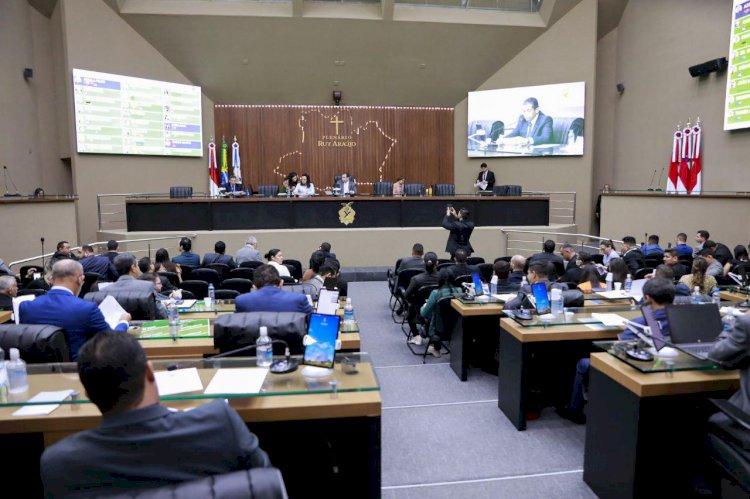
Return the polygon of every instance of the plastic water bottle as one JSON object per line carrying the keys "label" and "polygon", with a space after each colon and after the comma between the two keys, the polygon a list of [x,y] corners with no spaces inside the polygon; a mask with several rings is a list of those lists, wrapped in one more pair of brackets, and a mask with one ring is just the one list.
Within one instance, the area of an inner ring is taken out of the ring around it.
{"label": "plastic water bottle", "polygon": [[212,308],[215,304],[215,289],[212,283],[209,283],[208,290],[208,296],[210,299]]}
{"label": "plastic water bottle", "polygon": [[9,384],[9,393],[21,393],[28,390],[28,379],[26,363],[20,358],[20,351],[16,348],[10,348],[10,360],[6,365],[7,373]]}
{"label": "plastic water bottle", "polygon": [[529,285],[528,284],[527,277],[523,275],[521,283],[521,287]]}
{"label": "plastic water bottle", "polygon": [[268,367],[271,365],[273,356],[272,341],[268,336],[267,327],[262,325],[260,328],[260,335],[256,342],[257,367]]}
{"label": "plastic water bottle", "polygon": [[570,147],[574,146],[576,138],[573,130],[569,130],[567,140],[567,145]]}
{"label": "plastic water bottle", "polygon": [[177,305],[174,301],[170,301],[168,305],[168,309],[169,333],[170,337],[174,340],[179,336],[180,328],[179,309]]}
{"label": "plastic water bottle", "polygon": [[344,322],[353,322],[354,320],[354,311],[352,303],[350,297],[347,297],[344,309]]}
{"label": "plastic water bottle", "polygon": [[606,290],[608,291],[612,291],[613,289],[613,274],[610,272],[608,272],[605,279],[606,285]]}
{"label": "plastic water bottle", "polygon": [[629,293],[631,291],[632,287],[632,278],[630,274],[628,274],[626,278],[625,284],[624,286],[626,293]]}
{"label": "plastic water bottle", "polygon": [[701,295],[699,286],[695,286],[692,295],[692,299],[694,304],[698,304],[702,303]]}
{"label": "plastic water bottle", "polygon": [[0,348],[0,402],[6,402],[8,398],[8,394],[9,384],[5,360],[5,354],[2,348]]}
{"label": "plastic water bottle", "polygon": [[725,315],[722,319],[723,330],[726,332],[730,332],[734,329],[736,321],[735,311],[734,307],[729,306],[731,307],[727,307]]}
{"label": "plastic water bottle", "polygon": [[489,284],[489,288],[490,294],[497,294],[497,287],[498,279],[497,275],[493,275]]}
{"label": "plastic water bottle", "polygon": [[554,317],[564,313],[563,302],[563,298],[562,291],[554,287],[551,291],[551,313]]}
{"label": "plastic water bottle", "polygon": [[717,304],[715,305],[720,305],[721,298],[720,295],[720,291],[718,287],[714,289],[712,293],[712,303]]}

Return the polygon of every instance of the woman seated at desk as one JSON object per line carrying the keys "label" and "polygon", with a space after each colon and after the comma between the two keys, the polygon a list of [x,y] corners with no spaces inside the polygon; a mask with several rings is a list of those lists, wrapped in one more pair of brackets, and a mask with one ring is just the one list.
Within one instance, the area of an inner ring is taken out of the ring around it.
{"label": "woman seated at desk", "polygon": [[306,173],[299,176],[299,181],[295,187],[292,193],[296,196],[303,198],[313,196],[315,195],[315,189],[313,184],[310,180],[310,175]]}
{"label": "woman seated at desk", "polygon": [[286,177],[283,183],[282,187],[281,192],[285,192],[292,193],[296,187],[298,180],[298,176],[296,172],[290,172]]}
{"label": "woman seated at desk", "polygon": [[393,185],[392,194],[394,196],[403,196],[404,194],[404,190],[405,178],[402,176],[400,176]]}
{"label": "woman seated at desk", "polygon": [[281,250],[274,248],[269,251],[264,257],[268,260],[268,264],[274,266],[278,272],[281,277],[288,276],[286,277],[291,277],[289,269],[283,263],[284,259]]}

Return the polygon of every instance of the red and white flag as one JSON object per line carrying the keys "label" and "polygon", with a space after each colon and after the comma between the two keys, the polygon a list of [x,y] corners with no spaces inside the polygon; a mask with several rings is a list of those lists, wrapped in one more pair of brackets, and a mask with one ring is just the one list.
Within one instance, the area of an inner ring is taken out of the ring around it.
{"label": "red and white flag", "polygon": [[678,130],[674,133],[672,150],[666,188],[666,193],[676,193],[679,179],[679,171],[681,159],[681,144],[682,132]]}
{"label": "red and white flag", "polygon": [[700,195],[702,189],[701,138],[702,132],[699,121],[692,130],[692,150],[691,155],[692,159],[691,163],[689,182],[688,180],[687,190],[690,195]]}
{"label": "red and white flag", "polygon": [[208,146],[209,189],[210,195],[212,197],[216,197],[220,195],[219,186],[220,188],[220,175],[216,159],[216,147],[215,143],[212,139]]}
{"label": "red and white flag", "polygon": [[681,153],[681,158],[678,175],[679,179],[677,192],[680,194],[688,194],[687,186],[689,182],[690,172],[689,166],[690,164],[690,160],[692,137],[691,128],[688,127],[683,130]]}

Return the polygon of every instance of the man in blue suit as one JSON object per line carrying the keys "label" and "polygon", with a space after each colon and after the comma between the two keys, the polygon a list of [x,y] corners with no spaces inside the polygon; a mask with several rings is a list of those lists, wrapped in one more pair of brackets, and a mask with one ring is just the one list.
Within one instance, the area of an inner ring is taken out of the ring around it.
{"label": "man in blue suit", "polygon": [[278,272],[273,266],[265,264],[260,266],[255,269],[253,281],[253,292],[240,295],[236,301],[236,312],[258,312],[262,311],[275,312],[302,312],[310,315],[313,310],[304,294],[287,292],[281,290],[283,283]]}
{"label": "man in blue suit", "polygon": [[498,138],[497,143],[500,144],[507,143],[511,144],[534,145],[547,144],[552,142],[552,137],[553,123],[552,118],[539,111],[539,104],[537,98],[531,97],[523,101],[522,113],[513,131],[504,137]]}
{"label": "man in blue suit", "polygon": [[[34,300],[22,302],[19,310],[20,322],[30,324],[50,324],[65,329],[72,360],[76,360],[78,351],[84,342],[100,331],[105,331],[110,329],[96,303],[85,301],[77,297],[84,282],[84,274],[82,265],[78,262],[70,259],[63,259],[54,264],[52,268],[52,287],[48,293],[39,297]],[[124,313],[115,329],[123,332],[127,331],[130,314]]]}

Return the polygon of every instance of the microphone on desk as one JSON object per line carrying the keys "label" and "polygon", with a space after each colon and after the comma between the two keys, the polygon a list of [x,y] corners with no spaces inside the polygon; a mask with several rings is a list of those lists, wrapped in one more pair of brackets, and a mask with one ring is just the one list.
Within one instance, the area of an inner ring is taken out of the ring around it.
{"label": "microphone on desk", "polygon": [[45,239],[46,238],[42,237],[40,239],[41,246],[42,264],[42,270],[44,271],[45,262],[44,253],[44,245]]}
{"label": "microphone on desk", "polygon": [[653,185],[657,170],[658,169],[654,169],[654,171],[652,175],[652,178],[649,184],[648,191],[654,191]]}
{"label": "microphone on desk", "polygon": [[656,188],[653,190],[658,191],[662,191],[661,187],[661,183],[664,171],[664,167],[663,167],[660,173]]}
{"label": "microphone on desk", "polygon": [[[285,345],[285,358],[273,361],[269,369],[271,373],[282,374],[292,372],[298,368],[299,362],[295,359],[291,358],[290,350],[288,344],[283,340],[275,339],[270,342]],[[213,355],[202,359],[189,362],[185,364],[174,363],[167,366],[167,371],[173,371],[179,369],[184,369],[198,366],[205,361],[231,356],[235,354],[251,350],[256,348],[257,344],[252,344],[222,353]]]}

